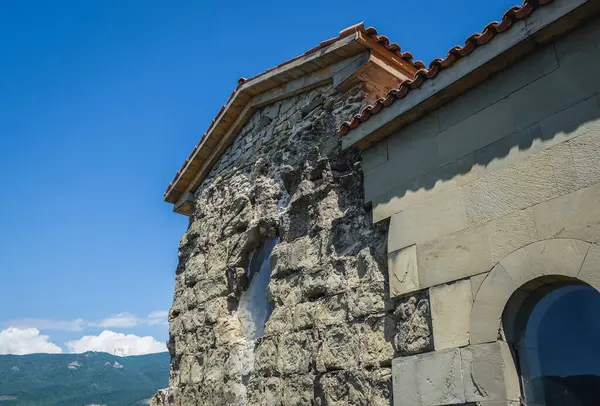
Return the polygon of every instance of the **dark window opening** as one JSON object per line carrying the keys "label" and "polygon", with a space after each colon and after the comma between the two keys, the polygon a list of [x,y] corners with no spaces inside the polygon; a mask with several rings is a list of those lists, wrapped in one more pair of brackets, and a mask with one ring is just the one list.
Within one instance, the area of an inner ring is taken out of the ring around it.
{"label": "dark window opening", "polygon": [[574,284],[559,287],[543,295],[532,307],[517,343],[513,344],[521,377],[524,404],[530,406],[591,406],[600,404],[600,296],[596,290],[588,285]]}

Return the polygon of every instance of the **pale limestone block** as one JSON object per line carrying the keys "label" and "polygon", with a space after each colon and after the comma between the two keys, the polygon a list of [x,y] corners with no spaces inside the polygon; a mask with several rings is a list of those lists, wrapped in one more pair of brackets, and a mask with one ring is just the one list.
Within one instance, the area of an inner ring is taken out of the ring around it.
{"label": "pale limestone block", "polygon": [[400,357],[392,360],[392,378],[394,406],[423,406],[418,388],[418,355],[414,356]]}
{"label": "pale limestone block", "polygon": [[464,201],[459,189],[448,193],[441,194],[418,205],[412,206],[391,217],[388,239],[388,252],[392,252],[404,247],[414,244],[420,244],[437,239],[461,230],[466,227]]}
{"label": "pale limestone block", "polygon": [[548,146],[553,146],[585,134],[592,131],[596,131],[600,130],[600,107],[594,97],[590,97],[542,120],[540,124],[542,132],[542,141]]}
{"label": "pale limestone block", "polygon": [[534,53],[502,72],[485,81],[458,98],[443,106],[438,110],[440,126],[442,131],[448,128],[504,98],[513,92],[558,68],[558,60],[552,46],[547,46],[539,51]]}
{"label": "pale limestone block", "polygon": [[412,245],[388,254],[388,267],[389,277],[390,297],[395,297],[400,296],[406,293],[412,292],[420,289],[417,264],[416,246]]}
{"label": "pale limestone block", "polygon": [[517,130],[523,129],[535,123],[594,95],[600,91],[600,80],[596,77],[591,77],[585,73],[585,66],[596,66],[600,61],[600,53],[591,53],[565,64],[561,64],[560,68],[520,89],[508,97],[514,112],[516,126]]}
{"label": "pale limestone block", "polygon": [[438,132],[437,114],[432,114],[421,119],[387,138],[387,152],[388,160],[375,168],[364,173],[365,201],[369,201],[396,186],[417,178],[440,167],[436,150],[437,146],[436,136]]}
{"label": "pale limestone block", "polygon": [[492,262],[496,263],[515,250],[538,240],[539,240],[533,216],[533,210],[528,208],[497,219],[492,221],[487,224],[492,258]]}
{"label": "pale limestone block", "polygon": [[512,253],[500,261],[500,264],[504,269],[508,275],[517,285],[519,287],[535,278],[535,276],[529,262],[526,250],[523,248]]}
{"label": "pale limestone block", "polygon": [[578,275],[578,279],[579,279],[595,288],[595,289],[600,291],[600,246],[596,244],[591,244],[586,257]]}
{"label": "pale limestone block", "polygon": [[465,402],[464,386],[462,376],[461,358],[459,348],[420,354],[413,356],[396,358],[392,362],[393,390],[394,406],[433,406],[457,404],[461,404]]}
{"label": "pale limestone block", "polygon": [[554,175],[553,159],[557,152],[549,150],[533,156],[525,161],[511,165],[499,171],[489,174],[462,187],[465,205],[467,224],[471,226],[496,218],[504,216],[516,211],[533,205],[557,196],[558,192]]}
{"label": "pale limestone block", "polygon": [[530,16],[526,21],[527,32],[531,35],[535,34],[546,27],[589,1],[590,0],[556,0],[540,8],[535,14]]}
{"label": "pale limestone block", "polygon": [[551,164],[553,169],[557,190],[559,195],[563,195],[579,189],[577,172],[575,166],[569,143],[563,143],[552,148],[547,152],[552,155]]}
{"label": "pale limestone block", "polygon": [[440,163],[446,164],[471,153],[483,147],[515,132],[515,128],[513,114],[510,104],[507,99],[503,99],[442,132],[437,136],[438,142],[437,150],[439,155]]}
{"label": "pale limestone block", "polygon": [[600,124],[600,108],[594,97],[590,98],[548,117],[540,122],[499,140],[475,152],[475,160],[477,164],[477,174],[481,177],[510,165],[526,160],[531,156],[549,148],[562,144],[562,147],[558,147],[552,160],[558,189],[560,194],[567,193],[577,188],[576,172],[569,147],[563,143],[569,140],[594,131],[598,131]]}
{"label": "pale limestone block", "polygon": [[524,248],[533,276],[537,277],[545,275],[562,275],[572,277],[576,277],[578,274],[584,259],[590,246],[587,242],[571,239],[551,239],[537,242],[527,246]]}
{"label": "pale limestone block", "polygon": [[564,37],[555,42],[554,46],[558,59],[562,61],[571,57],[577,57],[579,54],[591,52],[597,52],[600,47],[600,26],[596,21],[592,20],[583,25],[581,25]]}
{"label": "pale limestone block", "polygon": [[598,183],[600,182],[600,125],[594,130],[587,134],[569,142],[577,175],[579,187],[583,187]]}
{"label": "pale limestone block", "polygon": [[497,171],[506,167],[523,161],[544,149],[544,145],[541,127],[538,123],[501,139],[478,150],[474,153],[476,165],[476,170],[478,178]]}
{"label": "pale limestone block", "polygon": [[500,325],[500,320],[505,306],[509,298],[518,287],[516,283],[511,279],[501,264],[497,264],[492,270],[483,282],[474,301],[471,313],[470,328],[470,345],[497,341]]}
{"label": "pale limestone block", "polygon": [[470,279],[465,279],[452,284],[436,286],[430,289],[430,297],[434,345],[436,351],[468,345],[469,341],[469,330],[470,314],[472,306],[472,293]]}
{"label": "pale limestone block", "polygon": [[473,276],[470,278],[472,293],[472,299],[475,300],[475,298],[483,282],[488,275],[490,273],[488,272]]}
{"label": "pale limestone block", "polygon": [[420,287],[429,287],[475,275],[486,271],[492,268],[492,262],[487,228],[482,226],[477,228],[464,230],[425,244],[417,246],[417,256]]}
{"label": "pale limestone block", "polygon": [[600,197],[600,185],[597,184],[557,198],[541,203],[533,207],[533,212],[537,230],[540,239],[561,238],[573,238],[596,243],[600,242]]}
{"label": "pale limestone block", "polygon": [[374,218],[374,222],[378,222],[391,216],[412,206],[421,204],[428,200],[447,192],[456,191],[462,185],[472,181],[477,178],[476,168],[474,164],[474,155],[472,154],[435,170],[416,179],[413,179],[405,183],[394,187],[387,192],[372,199]]}
{"label": "pale limestone block", "polygon": [[382,164],[387,161],[388,155],[387,140],[385,139],[371,146],[367,150],[362,151],[362,166],[364,173]]}
{"label": "pale limestone block", "polygon": [[466,402],[486,401],[518,401],[520,397],[520,389],[518,373],[510,350],[507,343],[502,341],[468,346],[460,349],[462,360],[463,374]]}

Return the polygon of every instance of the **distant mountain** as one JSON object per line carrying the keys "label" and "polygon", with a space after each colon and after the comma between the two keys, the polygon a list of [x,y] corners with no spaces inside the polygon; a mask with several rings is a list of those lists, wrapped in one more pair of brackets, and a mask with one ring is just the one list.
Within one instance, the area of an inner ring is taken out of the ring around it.
{"label": "distant mountain", "polygon": [[169,353],[164,353],[125,357],[119,357],[104,353],[89,352],[82,354],[37,354],[20,356],[12,355],[0,355],[0,406],[32,406],[45,405],[75,406],[92,405],[125,406],[147,404],[147,400],[159,389],[167,386],[169,373]]}

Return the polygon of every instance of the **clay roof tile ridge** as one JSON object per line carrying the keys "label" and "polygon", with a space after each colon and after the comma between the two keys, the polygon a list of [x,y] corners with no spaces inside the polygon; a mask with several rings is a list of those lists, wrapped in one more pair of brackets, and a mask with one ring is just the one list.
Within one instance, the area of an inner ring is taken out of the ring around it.
{"label": "clay roof tile ridge", "polygon": [[[360,124],[366,121],[385,107],[389,107],[394,101],[408,96],[409,92],[420,87],[425,81],[433,79],[443,70],[450,68],[459,60],[469,55],[478,47],[489,43],[495,36],[508,30],[517,22],[530,16],[538,7],[549,4],[554,0],[524,0],[522,5],[509,8],[502,16],[502,21],[488,23],[481,33],[475,33],[466,38],[464,46],[457,45],[448,51],[445,58],[436,58],[431,61],[428,68],[420,61],[414,62],[412,66],[419,66],[419,70],[414,74],[413,78],[402,81],[397,89],[389,90],[385,98],[378,99],[373,105],[368,105],[363,108],[360,113],[355,115],[349,120],[342,123],[337,132],[343,136]],[[377,31],[373,28],[370,33],[370,37],[377,36]],[[413,56],[408,53],[411,60]],[[381,107],[376,108],[379,104]]]}

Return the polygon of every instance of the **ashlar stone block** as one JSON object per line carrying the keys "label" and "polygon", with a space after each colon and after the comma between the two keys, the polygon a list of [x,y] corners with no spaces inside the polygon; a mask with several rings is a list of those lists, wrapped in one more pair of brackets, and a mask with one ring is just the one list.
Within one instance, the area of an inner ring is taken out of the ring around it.
{"label": "ashlar stone block", "polygon": [[512,109],[507,99],[503,99],[442,132],[438,136],[438,151],[440,162],[446,164],[475,151],[483,147],[515,132],[515,127]]}
{"label": "ashlar stone block", "polygon": [[421,354],[413,356],[396,358],[392,362],[393,390],[394,406],[435,406],[465,403],[465,396],[462,372],[460,350],[458,348]]}
{"label": "ashlar stone block", "polygon": [[600,246],[596,244],[591,244],[583,264],[580,270],[578,275],[578,279],[582,280],[583,282],[587,283],[596,289],[600,291]]}
{"label": "ashlar stone block", "polygon": [[[596,119],[593,123],[596,127],[585,135],[572,140],[569,142],[577,175],[578,185],[582,187],[600,183],[600,119]],[[587,126],[593,125],[588,123]]]}
{"label": "ashlar stone block", "polygon": [[470,345],[497,341],[500,325],[500,321],[503,311],[508,300],[518,286],[510,277],[501,264],[497,264],[488,275],[483,282],[474,300],[470,323]]}
{"label": "ashlar stone block", "polygon": [[417,256],[419,276],[420,287],[429,287],[457,280],[487,271],[492,268],[492,264],[488,234],[488,229],[484,226],[471,229],[466,229],[443,238],[417,247]]}
{"label": "ashlar stone block", "polygon": [[533,207],[533,213],[538,234],[541,239],[558,238],[573,238],[598,243],[600,242],[600,197],[600,183],[539,204]]}
{"label": "ashlar stone block", "polygon": [[382,164],[387,161],[388,157],[388,153],[387,140],[385,139],[372,146],[362,152],[362,163],[363,171],[367,172]]}
{"label": "ashlar stone block", "polygon": [[562,275],[576,277],[579,272],[590,245],[589,243],[583,241],[571,239],[551,239],[534,243],[525,247],[529,266],[534,277],[546,275]]}
{"label": "ashlar stone block", "polygon": [[474,153],[452,162],[424,175],[393,187],[387,192],[372,199],[374,222],[380,221],[404,210],[412,206],[417,206],[443,193],[447,193],[453,190],[457,190],[463,185],[476,179],[477,177]]}
{"label": "ashlar stone block", "polygon": [[420,289],[417,262],[416,245],[412,245],[388,254],[388,265],[389,279],[390,297],[397,297]]}
{"label": "ashlar stone block", "polygon": [[515,365],[508,344],[502,341],[497,341],[492,343],[475,345],[461,348],[461,354],[466,402],[491,401],[518,401],[520,396],[519,380]]}
{"label": "ashlar stone block", "polygon": [[388,239],[388,252],[392,252],[413,244],[419,244],[434,240],[461,230],[466,227],[464,202],[460,190],[457,190],[441,194],[410,207],[391,217]]}
{"label": "ashlar stone block", "polygon": [[531,207],[497,219],[488,223],[489,236],[492,258],[492,263],[497,263],[512,252],[524,246],[539,240]]}
{"label": "ashlar stone block", "polygon": [[433,337],[435,350],[440,350],[468,345],[469,341],[469,333],[470,315],[473,301],[472,296],[471,283],[469,279],[465,279],[455,283],[437,286],[430,289],[430,298],[432,318]]}
{"label": "ashlar stone block", "polygon": [[556,159],[558,151],[553,148],[535,155],[524,161],[512,165],[478,179],[462,187],[465,205],[467,222],[471,226],[507,215],[518,210],[526,208],[555,197],[559,195],[555,177],[556,165],[560,164],[560,160]]}

